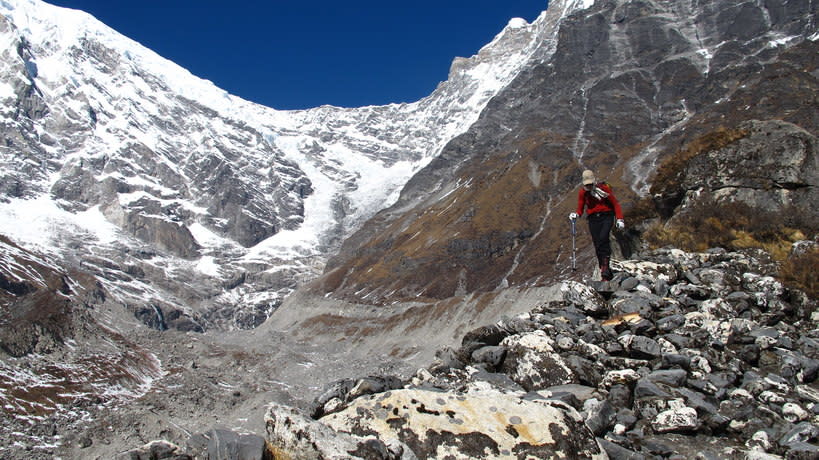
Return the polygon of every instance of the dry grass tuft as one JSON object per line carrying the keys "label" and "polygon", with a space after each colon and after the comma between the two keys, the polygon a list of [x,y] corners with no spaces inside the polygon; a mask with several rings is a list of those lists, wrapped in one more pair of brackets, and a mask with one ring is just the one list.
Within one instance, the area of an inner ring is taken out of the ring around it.
{"label": "dry grass tuft", "polygon": [[785,261],[780,268],[779,278],[786,286],[799,289],[805,292],[810,298],[815,299],[819,298],[819,271],[819,249],[815,249],[802,255],[793,257]]}
{"label": "dry grass tuft", "polygon": [[807,239],[807,235],[815,235],[819,230],[819,224],[800,219],[801,213],[788,209],[778,212],[766,212],[742,203],[723,203],[707,197],[670,221],[658,220],[650,225],[643,234],[643,239],[651,247],[673,246],[684,250],[700,252],[713,247],[721,247],[729,250],[762,249],[781,265],[780,278],[786,285],[803,290],[814,299],[819,293],[819,282],[816,274],[819,270],[819,251],[815,250],[802,256],[790,257],[793,242]]}
{"label": "dry grass tuft", "polygon": [[672,245],[688,251],[703,251],[712,247],[721,247],[733,250],[756,248],[764,249],[778,261],[782,261],[788,256],[793,242],[806,238],[806,233],[813,233],[819,230],[816,225],[798,220],[798,213],[786,209],[779,212],[766,212],[743,203],[733,202],[722,202],[706,197],[690,207],[669,222],[656,222],[647,229],[643,236],[646,242],[653,247]]}

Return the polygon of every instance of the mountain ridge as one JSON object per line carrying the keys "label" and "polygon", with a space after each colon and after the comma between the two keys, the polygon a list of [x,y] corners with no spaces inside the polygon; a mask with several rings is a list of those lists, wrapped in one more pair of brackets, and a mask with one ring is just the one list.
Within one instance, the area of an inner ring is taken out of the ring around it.
{"label": "mountain ridge", "polygon": [[[122,268],[136,266],[147,278],[131,276],[127,283],[102,281],[125,305],[142,302],[141,296],[151,297],[162,310],[181,311],[205,328],[255,327],[304,279],[314,278],[339,242],[385,204],[395,200],[403,184],[454,136],[474,121],[483,106],[538,50],[545,16],[529,25],[515,20],[475,56],[453,62],[450,77],[429,96],[415,103],[345,109],[326,106],[310,110],[280,112],[235,98],[112,31],[84,13],[58,9],[33,0],[4,1],[4,35],[16,53],[6,52],[8,81],[14,85],[8,96],[21,108],[7,114],[3,136],[7,139],[6,164],[18,167],[2,170],[6,221],[13,222],[18,215],[31,216],[26,199],[52,195],[56,204],[49,213],[31,217],[47,226],[77,225],[71,213],[86,212],[93,220],[113,223],[122,234],[104,243],[109,234],[96,235],[101,247],[94,249]],[[54,233],[47,250],[85,261],[89,269],[103,275],[110,269],[98,264],[99,257],[66,248],[73,233]],[[22,242],[45,243],[45,239],[8,224],[1,231]],[[94,240],[98,226],[81,227],[79,231]],[[58,20],[70,21],[71,31],[61,30]],[[209,280],[189,286],[189,281],[203,275]],[[573,8],[575,3],[556,3],[554,7]],[[217,290],[204,284],[232,287]]]}

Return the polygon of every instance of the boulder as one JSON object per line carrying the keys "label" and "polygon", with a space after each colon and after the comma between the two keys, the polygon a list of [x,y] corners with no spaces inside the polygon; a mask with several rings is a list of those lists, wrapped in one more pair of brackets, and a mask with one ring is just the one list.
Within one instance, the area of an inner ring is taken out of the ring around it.
{"label": "boulder", "polygon": [[[157,440],[149,443],[142,447],[125,452],[116,456],[116,460],[193,460],[193,457],[186,454],[179,446],[163,440]],[[249,457],[247,460],[251,460]]]}
{"label": "boulder", "polygon": [[265,440],[260,436],[248,434],[239,434],[230,430],[218,429],[213,429],[205,435],[209,440],[207,450],[207,456],[208,460],[265,460],[266,452]]}
{"label": "boulder", "polygon": [[375,435],[388,445],[402,444],[418,459],[446,458],[450,459],[541,458],[573,458],[603,459],[607,458],[581,417],[573,408],[559,402],[550,400],[524,400],[519,397],[492,390],[462,394],[413,389],[405,389],[359,398],[345,410],[322,418],[321,422],[338,431],[357,436]]}
{"label": "boulder", "polygon": [[555,342],[544,332],[539,330],[534,332],[507,337],[500,343],[507,351],[506,357],[501,367],[501,371],[508,375],[528,391],[534,391],[547,388],[551,386],[576,383],[574,374],[560,354],[555,351]]}
{"label": "boulder", "polygon": [[654,359],[662,356],[662,350],[659,344],[654,340],[647,337],[636,335],[628,335],[621,338],[621,342],[632,357],[640,359]]}
{"label": "boulder", "polygon": [[561,286],[561,291],[564,299],[568,304],[576,307],[590,316],[604,316],[608,314],[608,305],[605,299],[593,288],[585,284],[572,281],[566,281]]}
{"label": "boulder", "polygon": [[646,458],[643,454],[627,449],[605,439],[600,439],[600,444],[606,451],[610,459],[615,460],[643,460]]}
{"label": "boulder", "polygon": [[648,261],[626,260],[628,261],[613,262],[612,266],[619,271],[627,272],[634,278],[638,280],[643,280],[653,285],[660,280],[666,283],[673,283],[677,281],[679,275],[674,265],[665,263],[657,263]]}
{"label": "boulder", "polygon": [[485,364],[494,369],[502,363],[506,354],[506,350],[504,347],[496,346],[486,346],[474,351],[472,354],[472,362]]}
{"label": "boulder", "polygon": [[599,401],[595,399],[589,399],[584,405],[584,411],[586,424],[596,436],[601,436],[610,429],[614,422],[616,417],[616,410],[608,400]]}
{"label": "boulder", "polygon": [[641,375],[632,369],[623,369],[621,370],[613,370],[606,373],[602,382],[602,386],[606,387],[610,387],[614,385],[630,385],[641,379]]}
{"label": "boulder", "polygon": [[679,407],[660,412],[654,419],[652,425],[653,429],[658,433],[675,432],[689,432],[695,430],[699,425],[698,416],[696,410],[690,407]]}
{"label": "boulder", "polygon": [[371,434],[357,435],[337,431],[322,423],[311,419],[295,409],[274,403],[270,405],[265,417],[267,440],[271,447],[274,458],[293,459],[308,459],[313,460],[334,458],[380,460],[401,458],[402,447],[397,445],[389,447]]}
{"label": "boulder", "polygon": [[652,381],[652,382],[666,385],[674,387],[678,387],[684,384],[687,376],[686,370],[678,369],[671,369],[667,370],[660,370],[652,372],[647,376],[648,380]]}
{"label": "boulder", "polygon": [[788,444],[786,458],[789,460],[814,460],[819,458],[819,447],[813,444],[801,442]]}

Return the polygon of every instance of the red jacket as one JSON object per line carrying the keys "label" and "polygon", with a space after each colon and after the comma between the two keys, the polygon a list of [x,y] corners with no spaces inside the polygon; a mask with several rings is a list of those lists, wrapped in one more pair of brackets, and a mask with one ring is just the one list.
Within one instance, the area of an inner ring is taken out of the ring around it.
{"label": "red jacket", "polygon": [[606,184],[602,183],[598,183],[594,186],[601,189],[609,195],[601,199],[596,198],[590,191],[586,191],[585,187],[581,188],[578,195],[578,202],[576,214],[583,215],[584,206],[589,215],[601,212],[614,212],[617,219],[623,219],[621,207],[613,193],[612,189]]}

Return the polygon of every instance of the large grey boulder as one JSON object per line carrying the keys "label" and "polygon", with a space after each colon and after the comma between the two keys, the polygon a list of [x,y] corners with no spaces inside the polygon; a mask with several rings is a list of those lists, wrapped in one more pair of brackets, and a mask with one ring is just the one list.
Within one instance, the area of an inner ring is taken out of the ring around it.
{"label": "large grey boulder", "polygon": [[157,440],[149,443],[139,448],[133,449],[117,455],[115,460],[192,460],[194,458],[184,453],[182,449],[178,446],[169,442],[161,440]]}
{"label": "large grey boulder", "polygon": [[360,435],[339,432],[325,424],[314,420],[295,409],[274,403],[269,406],[265,419],[267,438],[275,458],[286,458],[305,460],[334,459],[353,459],[360,458],[370,460],[401,458],[402,449],[400,445],[392,446],[392,450],[370,432]]}
{"label": "large grey boulder", "polygon": [[[449,459],[542,458],[608,459],[581,417],[572,407],[556,401],[520,399],[520,395],[512,395],[494,390],[485,390],[464,394],[416,389],[405,389],[360,398],[344,411],[324,417],[321,421],[336,430],[360,436],[375,434],[388,445],[404,444],[417,459]],[[402,458],[412,458],[405,453]]]}
{"label": "large grey boulder", "polygon": [[588,285],[573,281],[567,281],[561,284],[561,291],[563,298],[568,304],[576,307],[591,316],[605,316],[608,312],[608,305],[605,299],[596,291]]}
{"label": "large grey boulder", "polygon": [[744,122],[740,127],[746,134],[743,138],[725,147],[694,158],[687,167],[682,187],[688,191],[691,200],[704,189],[727,201],[745,203],[759,211],[797,213],[815,222],[819,215],[815,207],[809,204],[819,200],[816,184],[819,184],[819,143],[815,135],[793,124],[777,120],[765,121],[753,121]]}
{"label": "large grey boulder", "polygon": [[207,449],[208,456],[208,460],[265,460],[266,448],[264,439],[257,435],[241,434],[232,431],[221,429],[215,429],[208,432],[209,441]]}

